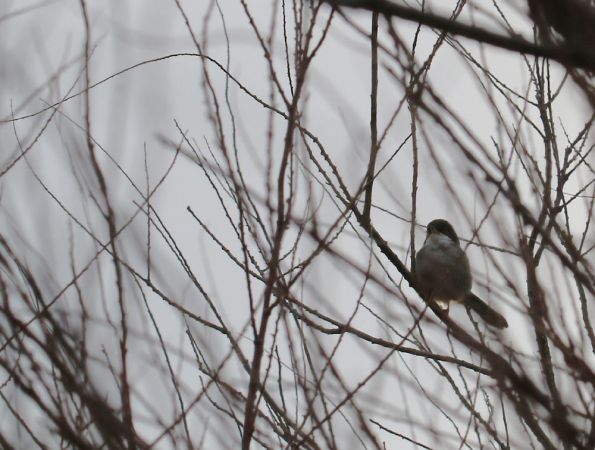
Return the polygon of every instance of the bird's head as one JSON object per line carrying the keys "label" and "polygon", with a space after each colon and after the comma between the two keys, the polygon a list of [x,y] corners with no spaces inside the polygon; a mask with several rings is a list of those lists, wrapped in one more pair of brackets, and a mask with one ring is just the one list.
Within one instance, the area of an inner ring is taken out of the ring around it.
{"label": "bird's head", "polygon": [[430,222],[427,226],[427,231],[426,240],[428,239],[433,235],[437,236],[442,235],[447,237],[457,244],[459,244],[459,240],[457,235],[454,229],[451,224],[447,221],[443,219],[437,219]]}

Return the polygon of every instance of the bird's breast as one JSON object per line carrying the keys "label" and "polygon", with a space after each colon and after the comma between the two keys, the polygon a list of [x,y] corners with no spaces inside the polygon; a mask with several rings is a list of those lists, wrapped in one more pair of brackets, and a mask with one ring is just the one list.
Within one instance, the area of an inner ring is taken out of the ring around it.
{"label": "bird's breast", "polygon": [[439,300],[449,301],[456,300],[461,300],[470,292],[472,281],[467,257],[458,244],[454,243],[449,239],[435,239],[431,236],[416,255],[416,280],[418,287],[424,296]]}

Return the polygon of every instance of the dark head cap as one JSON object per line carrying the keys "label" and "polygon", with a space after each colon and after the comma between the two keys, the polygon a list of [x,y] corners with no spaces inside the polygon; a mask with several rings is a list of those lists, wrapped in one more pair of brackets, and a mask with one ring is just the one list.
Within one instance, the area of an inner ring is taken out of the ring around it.
{"label": "dark head cap", "polygon": [[447,221],[443,219],[437,219],[430,222],[427,226],[427,234],[428,236],[434,233],[439,233],[443,234],[447,236],[455,242],[459,244],[459,240],[455,231],[451,224]]}

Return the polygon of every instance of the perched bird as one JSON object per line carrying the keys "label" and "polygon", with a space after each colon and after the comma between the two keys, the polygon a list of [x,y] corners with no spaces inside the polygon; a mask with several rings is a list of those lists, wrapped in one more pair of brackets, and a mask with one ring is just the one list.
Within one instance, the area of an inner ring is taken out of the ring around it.
{"label": "perched bird", "polygon": [[456,233],[450,223],[442,219],[438,219],[430,222],[427,227],[427,235],[423,246],[417,253],[415,259],[415,276],[416,286],[421,296],[427,301],[433,300],[439,305],[444,305],[447,310],[450,302],[458,302],[463,303],[478,314],[486,323],[500,329],[508,327],[508,323],[504,317],[471,292],[472,280],[468,258],[461,247]]}

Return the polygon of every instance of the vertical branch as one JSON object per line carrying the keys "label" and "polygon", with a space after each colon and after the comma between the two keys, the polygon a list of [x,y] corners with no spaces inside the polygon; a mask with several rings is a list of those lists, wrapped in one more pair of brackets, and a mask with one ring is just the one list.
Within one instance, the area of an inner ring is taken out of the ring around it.
{"label": "vertical branch", "polygon": [[290,154],[292,150],[298,111],[299,98],[305,74],[305,66],[303,72],[299,74],[295,95],[289,113],[287,130],[285,135],[284,150],[280,166],[277,182],[278,197],[277,202],[277,218],[272,253],[268,266],[269,271],[264,294],[264,298],[258,331],[254,339],[254,352],[251,365],[248,393],[246,399],[244,415],[244,428],[242,438],[242,450],[249,450],[252,439],[257,412],[256,400],[260,385],[260,371],[265,345],[265,338],[268,324],[272,311],[272,305],[271,301],[276,281],[279,275],[279,264],[283,239],[288,222],[288,218],[285,212],[285,176]]}
{"label": "vertical branch", "polygon": [[151,211],[150,188],[150,179],[148,163],[147,157],[147,153],[146,142],[144,148],[144,165],[145,177],[146,189],[145,193],[147,204],[147,232],[146,236],[147,248],[146,262],[147,268],[147,272],[146,276],[149,281],[151,278]]}
{"label": "vertical branch", "polygon": [[[254,352],[251,363],[248,391],[245,404],[242,440],[242,450],[249,450],[255,429],[255,424],[257,413],[257,397],[260,387],[260,372],[265,346],[265,340],[268,323],[274,306],[271,301],[279,273],[279,265],[283,239],[288,223],[288,217],[286,213],[285,182],[287,168],[293,147],[295,131],[299,114],[299,101],[305,80],[308,65],[307,46],[303,52],[297,66],[296,90],[289,108],[287,126],[284,139],[284,148],[277,179],[277,216],[271,256],[268,263],[268,275],[263,296],[262,310],[257,332],[254,338]],[[248,15],[247,5],[243,3],[246,12]]]}
{"label": "vertical branch", "polygon": [[[549,321],[548,305],[543,292],[538,283],[537,270],[545,246],[542,242],[534,256],[527,255],[527,266],[528,270],[527,289],[530,307],[530,315],[532,319],[543,373],[553,401],[554,413],[558,416],[564,416],[564,409],[556,381],[552,360],[552,355],[544,325]],[[551,193],[552,189],[553,167],[552,160],[554,153],[557,153],[557,145],[550,113],[552,99],[549,90],[550,82],[549,63],[544,61],[541,70],[536,70],[536,96],[538,109],[543,127],[543,135],[545,168],[543,192],[543,202],[540,214],[541,222],[546,222],[545,232],[550,233],[555,220],[553,213]],[[570,448],[567,442],[561,442],[566,450]],[[535,240],[529,244],[535,245]]]}
{"label": "vertical branch", "polygon": [[416,218],[417,200],[418,178],[418,157],[417,134],[416,123],[417,117],[417,109],[414,101],[410,99],[408,100],[411,119],[412,151],[413,161],[412,168],[413,172],[412,174],[411,197],[411,223],[410,227],[411,255],[411,271],[415,274],[415,255],[416,251],[415,244],[415,228],[417,219]]}
{"label": "vertical branch", "polygon": [[128,334],[121,265],[119,259],[116,243],[117,232],[115,221],[115,215],[110,200],[106,180],[96,156],[96,152],[92,136],[89,91],[91,85],[89,65],[90,59],[91,30],[87,8],[85,0],[80,0],[81,7],[85,28],[85,68],[84,72],[85,78],[84,103],[85,111],[85,121],[87,144],[90,160],[96,177],[98,181],[100,190],[106,205],[106,212],[103,213],[108,224],[111,253],[116,277],[116,283],[120,315],[122,336],[120,340],[120,355],[121,359],[120,388],[123,420],[128,433],[129,450],[135,448],[135,437],[130,400],[130,392],[127,371],[127,338]]}
{"label": "vertical branch", "polygon": [[375,166],[378,150],[377,121],[377,105],[378,83],[378,12],[374,11],[372,15],[371,48],[371,86],[370,127],[371,140],[370,155],[366,176],[365,195],[363,211],[363,216],[365,221],[370,222],[370,217]]}
{"label": "vertical branch", "polygon": [[[411,122],[412,150],[413,162],[412,167],[413,171],[412,176],[411,199],[411,217],[410,234],[411,262],[410,266],[413,273],[415,273],[415,256],[416,252],[415,243],[415,234],[417,201],[418,177],[418,157],[417,134],[417,103],[416,94],[414,95],[417,82],[421,84],[423,79],[424,74],[420,72],[419,77],[415,73],[415,56],[420,29],[422,25],[418,25],[412,46],[411,59],[411,78],[408,89],[407,101],[409,107]],[[427,64],[423,68],[429,68],[430,59]],[[422,12],[426,2],[422,1]],[[417,88],[421,90],[421,85]]]}

